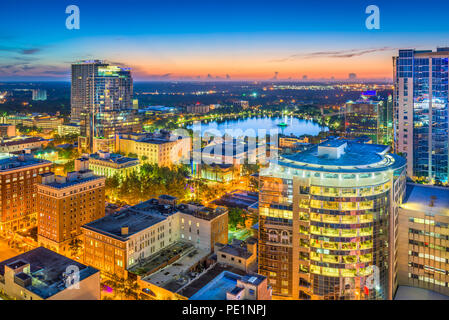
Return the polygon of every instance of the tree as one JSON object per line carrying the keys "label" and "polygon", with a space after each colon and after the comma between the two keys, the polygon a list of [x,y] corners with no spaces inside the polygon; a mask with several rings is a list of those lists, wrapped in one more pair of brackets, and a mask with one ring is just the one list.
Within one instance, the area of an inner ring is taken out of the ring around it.
{"label": "tree", "polygon": [[113,273],[108,273],[107,275],[106,273],[107,279],[102,283],[105,285],[111,288],[112,288],[114,298],[118,296],[122,298],[124,289],[124,279]]}
{"label": "tree", "polygon": [[64,164],[64,171],[65,173],[74,171],[74,160],[70,160]]}
{"label": "tree", "polygon": [[69,247],[72,257],[74,257],[78,256],[79,253],[82,248],[82,244],[83,244],[82,240],[77,238],[73,238],[69,244]]}
{"label": "tree", "polygon": [[138,299],[139,286],[136,280],[132,278],[128,277],[127,279],[122,278],[115,274],[109,273],[106,275],[108,279],[103,282],[103,284],[112,288],[114,293],[114,297],[118,297],[123,300],[123,298],[131,298]]}
{"label": "tree", "polygon": [[136,300],[138,299],[138,293],[140,289],[140,288],[136,280],[133,279],[129,277],[124,281],[123,293],[126,298],[132,298]]}
{"label": "tree", "polygon": [[184,199],[189,191],[186,189],[187,183],[188,171],[186,166],[160,167],[156,164],[145,163],[141,166],[139,171],[133,171],[124,177],[115,177],[107,178],[106,183],[106,188],[108,194],[132,204],[165,194],[170,194],[180,199]]}
{"label": "tree", "polygon": [[234,229],[239,225],[240,225],[244,226],[245,222],[245,214],[243,210],[239,208],[231,208],[228,213],[228,223],[230,227]]}

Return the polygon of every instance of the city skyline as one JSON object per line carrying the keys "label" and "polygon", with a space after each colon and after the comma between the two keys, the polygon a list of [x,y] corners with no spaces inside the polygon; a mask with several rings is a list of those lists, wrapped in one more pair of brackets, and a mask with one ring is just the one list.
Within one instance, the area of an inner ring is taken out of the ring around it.
{"label": "city skyline", "polygon": [[[27,0],[0,5],[0,300],[179,300],[187,303],[163,312],[197,316],[281,314],[270,307],[289,300],[449,300],[449,43],[448,4],[438,0],[376,1],[266,1],[170,1],[104,0],[65,2]],[[210,302],[206,308],[198,302],[225,300],[220,310]]]}
{"label": "city skyline", "polygon": [[380,10],[380,30],[368,30],[365,26],[367,2],[336,4],[329,1],[318,4],[284,1],[275,4],[248,2],[241,4],[236,1],[229,1],[226,5],[199,1],[192,4],[172,3],[135,2],[133,7],[126,7],[118,1],[88,3],[84,1],[76,2],[80,9],[80,30],[68,30],[65,26],[67,4],[63,3],[56,5],[47,1],[38,5],[28,0],[25,11],[15,3],[4,4],[4,10],[0,13],[2,30],[0,37],[4,44],[0,48],[0,81],[70,80],[70,63],[86,59],[103,59],[113,64],[121,64],[131,67],[136,81],[161,80],[302,80],[305,75],[308,80],[334,79],[339,80],[348,79],[350,73],[356,74],[358,79],[392,80],[392,58],[399,49],[415,49],[443,47],[449,44],[443,41],[449,34],[449,28],[442,15],[449,4],[431,5],[436,1],[430,1],[430,5],[418,10],[414,7],[382,1],[376,3]]}

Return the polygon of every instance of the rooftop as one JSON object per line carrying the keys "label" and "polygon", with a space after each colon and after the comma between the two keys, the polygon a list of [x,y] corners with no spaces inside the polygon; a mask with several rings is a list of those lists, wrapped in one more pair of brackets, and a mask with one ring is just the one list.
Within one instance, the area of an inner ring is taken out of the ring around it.
{"label": "rooftop", "polygon": [[68,258],[43,247],[42,246],[7,260],[0,262],[0,275],[4,276],[5,266],[16,269],[27,264],[31,265],[28,272],[24,273],[18,273],[18,277],[24,280],[30,278],[32,279],[31,285],[27,285],[26,289],[36,294],[45,299],[50,297],[65,289],[66,287],[64,275],[68,266],[75,266],[79,268],[80,272],[80,281],[100,271]]}
{"label": "rooftop", "polygon": [[[220,143],[213,142],[209,144],[205,147],[199,150],[202,154],[211,155],[219,155],[217,156],[228,155],[236,156],[243,153],[252,152],[265,145],[255,140],[251,141],[243,141],[242,139],[234,138],[232,139],[224,139],[224,141]],[[198,153],[198,150],[193,151]]]}
{"label": "rooftop", "polygon": [[187,204],[181,204],[177,206],[177,209],[182,213],[191,215],[197,218],[199,218],[205,220],[211,220],[228,212],[228,210],[224,207],[218,207],[214,208],[206,207],[202,205],[192,204],[193,203]]}
{"label": "rooftop", "polygon": [[[62,189],[74,186],[80,184],[97,180],[104,180],[105,178],[101,176],[98,176],[91,174],[93,172],[89,170],[81,173],[77,172],[73,172],[69,173],[67,177],[62,177],[62,180],[58,180],[59,176],[57,176],[56,180],[52,182],[41,184],[49,187],[57,189]],[[47,176],[53,173],[46,173],[48,174],[43,174],[43,176]]]}
{"label": "rooftop", "polygon": [[239,281],[252,284],[256,286],[267,278],[263,276],[258,274],[239,274],[229,271],[223,271],[212,279],[210,279],[208,283],[191,296],[188,298],[191,300],[226,300],[226,293],[228,292],[236,294],[241,291],[237,286],[237,282]]}
{"label": "rooftop", "polygon": [[102,154],[96,153],[95,154],[91,154],[89,155],[89,159],[93,159],[110,163],[121,164],[134,163],[139,161],[139,159],[138,158],[134,158],[123,156],[119,154],[111,153],[113,154],[107,154],[106,156],[102,156]]}
{"label": "rooftop", "polygon": [[160,130],[160,131],[152,133],[142,133],[124,134],[120,135],[120,139],[123,139],[134,140],[138,142],[148,143],[153,144],[162,144],[170,142],[180,138],[179,137],[173,136],[170,131],[162,130]]}
{"label": "rooftop", "polygon": [[399,286],[395,295],[394,300],[449,300],[449,297],[430,290],[420,288],[405,286]]}
{"label": "rooftop", "polygon": [[[168,258],[166,249],[163,258],[161,255],[162,252],[157,253],[153,259],[147,263],[147,267],[151,266],[154,268],[161,266],[161,268],[155,272],[143,278],[143,280],[168,290],[172,292],[176,292],[195,278],[195,273],[189,271],[193,268],[201,261],[211,254],[209,250],[195,248],[192,244],[185,242],[179,241],[173,245],[178,245],[183,244],[182,250],[176,253],[177,258],[173,261],[174,256],[170,259],[172,263],[166,264]],[[167,256],[164,261],[160,260]],[[167,249],[172,251],[171,247]]]}
{"label": "rooftop", "polygon": [[47,164],[51,164],[51,162],[46,160],[40,159],[35,158],[29,155],[17,156],[12,155],[8,153],[0,153],[0,172],[11,170],[14,170],[18,168],[37,165]]}
{"label": "rooftop", "polygon": [[[85,224],[83,228],[98,232],[108,236],[111,236],[122,241],[126,241],[131,236],[164,220],[170,215],[176,212],[176,210],[169,206],[160,205],[156,199],[152,199],[120,211],[89,223]],[[128,227],[128,232],[126,235],[122,235],[122,227]]]}
{"label": "rooftop", "polygon": [[0,146],[11,146],[37,142],[43,141],[46,140],[40,137],[24,136],[16,136],[18,137],[13,137],[8,139],[4,139],[0,142]]}
{"label": "rooftop", "polygon": [[408,210],[417,211],[435,214],[445,216],[449,216],[449,188],[443,187],[424,185],[417,184],[407,183],[406,188],[406,193],[405,198],[401,207]]}
{"label": "rooftop", "polygon": [[[227,290],[231,290],[236,286],[237,280],[244,276],[246,274],[244,271],[228,265],[224,265],[216,263],[213,267],[183,288],[178,293],[192,300],[225,300]],[[232,280],[227,277],[223,278],[225,273],[235,276]],[[210,291],[209,296],[206,292]]]}
{"label": "rooftop", "polygon": [[246,209],[250,206],[258,202],[258,192],[253,192],[241,190],[235,190],[230,193],[227,193],[219,199],[213,201],[214,204],[223,205],[229,207],[236,207]]}
{"label": "rooftop", "polygon": [[239,246],[235,245],[226,244],[221,248],[217,251],[220,252],[226,253],[228,254],[246,259],[250,258],[252,255],[252,253],[247,250],[246,246],[244,247]]}
{"label": "rooftop", "polygon": [[[364,172],[383,171],[389,169],[396,169],[405,166],[406,162],[404,158],[394,154],[386,154],[389,150],[388,146],[373,144],[368,144],[360,143],[349,140],[338,140],[327,142],[310,148],[302,152],[281,156],[278,161],[279,165],[300,169],[330,172]],[[344,151],[336,156],[330,156],[319,149],[322,148],[335,148]],[[346,142],[346,147],[343,146]]]}

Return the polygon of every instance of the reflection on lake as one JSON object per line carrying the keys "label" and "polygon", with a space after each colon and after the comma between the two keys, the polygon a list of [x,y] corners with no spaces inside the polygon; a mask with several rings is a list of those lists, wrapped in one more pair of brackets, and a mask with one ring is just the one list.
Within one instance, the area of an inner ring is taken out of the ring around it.
{"label": "reflection on lake", "polygon": [[[265,129],[267,134],[276,132],[276,129],[279,134],[300,136],[305,134],[310,135],[317,135],[322,131],[328,131],[328,127],[321,127],[318,123],[308,120],[301,119],[294,117],[271,117],[266,116],[262,117],[257,117],[243,118],[218,120],[201,123],[201,128],[202,136],[207,130],[209,134],[214,135],[214,131],[218,130],[221,135],[227,133],[233,136],[238,136],[242,134],[242,132],[238,133],[239,128],[248,136],[254,136],[258,135],[258,130]],[[192,129],[194,125],[191,124],[186,127]]]}

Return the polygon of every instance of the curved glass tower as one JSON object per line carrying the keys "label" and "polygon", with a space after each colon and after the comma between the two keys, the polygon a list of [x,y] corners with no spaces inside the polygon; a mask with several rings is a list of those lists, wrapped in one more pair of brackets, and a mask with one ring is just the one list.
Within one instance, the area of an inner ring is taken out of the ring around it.
{"label": "curved glass tower", "polygon": [[370,144],[362,144],[344,140],[332,140],[300,153],[281,157],[277,163],[272,163],[260,173],[259,224],[259,273],[267,276],[273,288],[273,295],[296,299],[390,299],[397,285],[395,257],[396,247],[397,210],[403,196],[405,185],[405,159],[388,152],[390,147]]}

